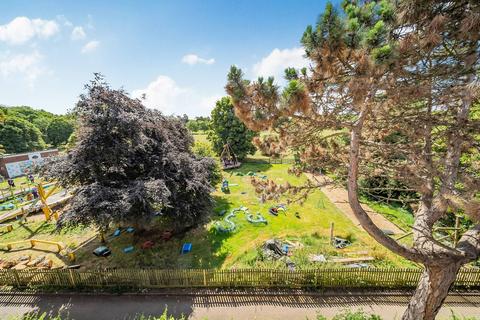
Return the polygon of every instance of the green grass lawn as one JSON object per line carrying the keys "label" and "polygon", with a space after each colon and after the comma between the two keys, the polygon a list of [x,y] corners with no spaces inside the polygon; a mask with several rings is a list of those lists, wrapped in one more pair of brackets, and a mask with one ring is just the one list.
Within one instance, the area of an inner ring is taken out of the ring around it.
{"label": "green grass lawn", "polygon": [[[224,194],[218,189],[214,194],[216,205],[209,222],[187,233],[183,236],[166,241],[158,241],[154,248],[147,250],[138,249],[142,241],[149,240],[148,236],[137,238],[130,234],[124,234],[110,241],[109,245],[114,253],[106,259],[94,258],[90,252],[100,243],[92,241],[87,250],[78,250],[79,263],[87,266],[104,267],[150,267],[173,268],[204,268],[285,267],[284,263],[261,261],[258,254],[258,249],[267,239],[274,238],[286,239],[301,243],[303,248],[296,250],[291,258],[300,267],[310,267],[314,265],[308,261],[308,254],[324,254],[328,257],[341,256],[355,256],[356,251],[365,251],[379,259],[374,264],[378,266],[408,266],[408,262],[394,255],[379,245],[364,232],[356,227],[319,191],[315,191],[303,205],[295,204],[289,205],[287,212],[276,217],[268,214],[268,210],[275,202],[260,203],[247,176],[235,176],[235,172],[259,172],[280,183],[287,181],[293,184],[300,184],[306,181],[305,177],[295,177],[287,174],[288,165],[247,164],[236,170],[224,172],[224,176],[232,184],[239,184],[230,188],[230,194]],[[224,219],[216,214],[224,209],[228,212],[241,206],[247,206],[251,213],[260,212],[268,221],[268,225],[254,225],[248,222],[244,213],[238,213],[232,220],[238,225],[234,233],[219,233],[215,227],[215,222]],[[331,222],[335,222],[335,236],[353,239],[353,245],[343,250],[338,250],[329,245],[329,230]],[[183,255],[179,253],[184,242],[191,242],[193,246],[192,252]],[[134,244],[135,252],[124,254],[121,249]],[[295,217],[297,210],[300,214],[300,219]],[[285,198],[277,202],[287,202]]]}
{"label": "green grass lawn", "polygon": [[413,225],[414,221],[413,214],[404,208],[390,204],[382,203],[370,200],[362,196],[361,202],[366,204],[372,209],[376,212],[381,214],[391,221],[406,232],[410,232]]}
{"label": "green grass lawn", "polygon": [[195,142],[199,142],[210,143],[208,139],[207,138],[207,134],[203,133],[193,133],[193,135]]}
{"label": "green grass lawn", "polygon": [[[60,241],[73,248],[79,247],[76,253],[78,262],[85,268],[127,267],[190,268],[240,268],[285,267],[284,263],[260,260],[258,248],[268,239],[275,238],[301,243],[301,247],[294,250],[291,258],[299,268],[316,266],[309,261],[308,254],[324,254],[328,259],[334,257],[354,257],[361,251],[378,259],[373,264],[377,266],[408,266],[409,263],[391,253],[379,245],[362,230],[358,228],[345,216],[318,190],[312,193],[303,205],[295,203],[289,205],[286,213],[273,216],[268,213],[268,209],[275,204],[288,202],[286,198],[260,203],[248,176],[236,176],[235,172],[245,173],[252,171],[264,175],[278,183],[288,182],[297,185],[305,182],[307,177],[287,175],[288,165],[277,165],[244,163],[241,168],[231,171],[223,172],[224,177],[232,184],[229,195],[221,192],[219,186],[213,195],[216,203],[214,210],[206,223],[180,236],[167,241],[160,240],[158,231],[141,235],[124,233],[118,237],[109,239],[108,244],[113,254],[107,258],[98,258],[92,255],[92,250],[101,245],[92,228],[80,228],[56,231],[54,224],[41,221],[31,221],[25,227],[15,223],[13,232],[0,235],[0,243],[31,238],[36,238]],[[219,233],[215,227],[215,222],[224,219],[217,214],[222,210],[230,211],[241,206],[248,207],[252,214],[259,212],[268,220],[268,225],[255,225],[248,222],[244,213],[238,213],[232,220],[238,226],[233,233]],[[329,243],[329,231],[332,221],[335,226],[335,236],[352,240],[353,244],[345,249],[335,249]],[[0,252],[0,258],[8,258],[21,254],[39,255],[45,253],[32,250],[10,252]],[[183,255],[179,252],[184,242],[191,242],[193,246],[192,252]],[[155,240],[155,247],[143,251],[139,245],[149,239]],[[132,245],[136,248],[132,253],[124,253],[122,249]],[[69,263],[67,259],[56,256],[58,263]],[[295,217],[295,212],[299,212],[300,218]],[[88,238],[93,240],[82,245]]]}

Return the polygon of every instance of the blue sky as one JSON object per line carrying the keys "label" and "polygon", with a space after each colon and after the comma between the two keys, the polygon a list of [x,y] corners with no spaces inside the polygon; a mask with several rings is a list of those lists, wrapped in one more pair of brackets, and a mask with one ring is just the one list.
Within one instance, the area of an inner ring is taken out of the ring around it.
{"label": "blue sky", "polygon": [[152,1],[42,1],[1,0],[0,6],[0,104],[11,105],[28,105],[57,113],[64,113],[75,104],[86,82],[93,77],[93,72],[102,72],[114,88],[122,87],[134,97],[146,93],[146,105],[160,110],[167,114],[208,115],[216,99],[225,94],[224,87],[229,66],[233,64],[241,67],[249,78],[255,78],[259,75],[272,75],[281,76],[284,68],[288,66],[301,67],[307,63],[302,56],[300,38],[307,25],[315,22],[325,5],[325,1],[295,0]]}

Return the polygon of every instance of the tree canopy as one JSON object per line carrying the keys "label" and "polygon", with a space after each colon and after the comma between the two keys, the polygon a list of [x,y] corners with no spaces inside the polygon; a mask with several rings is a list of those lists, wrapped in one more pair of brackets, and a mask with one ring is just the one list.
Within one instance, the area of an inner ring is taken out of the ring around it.
{"label": "tree canopy", "polygon": [[73,132],[74,128],[71,122],[63,118],[58,117],[51,120],[48,125],[46,129],[47,142],[54,146],[58,146],[62,144],[67,143],[70,136]]}
{"label": "tree canopy", "polygon": [[[480,3],[472,1],[360,1],[345,0],[342,4],[343,13],[339,13],[331,4],[327,5],[316,26],[308,26],[302,38],[302,43],[312,66],[307,70],[288,69],[286,73],[288,84],[281,91],[272,77],[251,82],[243,79],[243,71],[233,66],[230,71],[226,89],[232,98],[236,114],[251,128],[257,130],[272,129],[278,132],[282,141],[299,152],[302,164],[297,170],[311,171],[320,168],[334,174],[347,184],[350,206],[364,229],[378,242],[399,255],[424,265],[426,269],[403,319],[434,319],[460,267],[478,258],[480,251],[480,232],[479,175],[461,159],[478,159],[480,120],[474,116],[474,106],[479,97]],[[359,179],[373,176],[382,177],[400,182],[394,187],[416,193],[418,205],[413,228],[413,246],[408,246],[388,236],[374,224],[359,202]],[[476,224],[461,237],[449,243],[435,238],[435,224],[451,210],[468,215]]]}
{"label": "tree canopy", "polygon": [[256,149],[252,142],[252,138],[255,136],[255,132],[247,128],[237,117],[234,112],[234,108],[230,98],[228,97],[224,97],[216,102],[216,106],[211,113],[211,120],[208,134],[208,138],[212,143],[213,148],[217,155],[220,155],[223,149],[224,145],[228,143],[235,154],[239,159],[243,159],[249,154],[254,154]]}
{"label": "tree canopy", "polygon": [[203,131],[204,132],[208,130],[210,121],[209,117],[197,117],[194,119],[188,120],[187,125],[186,123],[187,128],[193,132]]}
{"label": "tree canopy", "polygon": [[82,95],[74,110],[79,118],[79,126],[76,132],[76,144],[66,155],[53,161],[45,170],[48,175],[56,178],[62,186],[75,187],[75,193],[66,212],[61,217],[60,224],[93,224],[103,228],[110,223],[130,223],[143,228],[155,215],[159,215],[170,222],[175,228],[184,228],[200,222],[203,216],[209,212],[212,204],[210,193],[219,178],[214,160],[195,156],[191,150],[193,139],[181,120],[177,118],[164,116],[158,111],[145,108],[139,100],[129,98],[122,90],[112,90],[99,75],[87,86],[87,93]]}
{"label": "tree canopy", "polygon": [[17,153],[40,150],[44,149],[46,146],[41,133],[39,129],[28,121],[21,118],[8,116],[0,124],[0,145],[2,145],[6,153]]}
{"label": "tree canopy", "polygon": [[[58,147],[66,143],[69,136],[68,132],[72,133],[74,126],[74,119],[72,115],[56,115],[40,109],[36,109],[26,106],[11,106],[13,107],[0,106],[0,112],[2,115],[0,118],[0,123],[13,118],[18,119],[9,123],[9,131],[23,132],[25,129],[23,124],[25,120],[29,123],[28,127],[37,129],[41,134],[43,142],[31,143],[32,136],[24,135],[26,138],[15,137],[21,140],[16,142],[17,147],[13,144],[14,140],[10,140],[5,146],[8,153],[35,151],[40,149],[36,145],[41,145],[40,150],[49,146]],[[18,148],[18,145],[23,143],[26,147],[24,148]],[[26,141],[21,142],[22,138]]]}

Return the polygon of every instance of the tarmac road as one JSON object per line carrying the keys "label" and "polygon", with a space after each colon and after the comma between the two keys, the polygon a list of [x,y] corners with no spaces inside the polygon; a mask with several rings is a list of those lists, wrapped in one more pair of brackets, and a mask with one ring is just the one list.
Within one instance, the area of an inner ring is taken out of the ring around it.
{"label": "tarmac road", "polygon": [[[20,316],[30,312],[50,312],[54,315],[68,315],[68,319],[108,320],[113,319],[133,319],[137,314],[152,315],[160,315],[168,306],[168,313],[177,316],[184,315],[188,319],[206,319],[210,320],[225,319],[286,319],[290,320],[301,319],[316,319],[317,314],[321,314],[329,318],[345,309],[356,310],[360,309],[380,315],[384,319],[399,319],[409,299],[408,294],[396,293],[385,294],[371,293],[360,293],[312,294],[301,292],[270,292],[270,294],[241,292],[216,292],[212,294],[150,294],[146,295],[126,294],[122,295],[52,294],[21,294],[0,293],[0,319],[7,319],[13,316]],[[480,293],[476,294],[454,294],[449,296],[440,312],[438,319],[448,319],[452,311],[457,315],[480,317]]]}

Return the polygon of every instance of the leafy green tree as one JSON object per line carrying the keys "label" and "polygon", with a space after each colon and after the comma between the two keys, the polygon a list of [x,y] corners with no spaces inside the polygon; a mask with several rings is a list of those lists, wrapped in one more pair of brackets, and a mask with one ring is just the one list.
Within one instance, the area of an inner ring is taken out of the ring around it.
{"label": "leafy green tree", "polygon": [[53,119],[49,124],[46,131],[47,137],[47,142],[57,147],[62,144],[66,143],[73,132],[74,128],[73,124],[69,121],[63,118],[58,117]]}
{"label": "leafy green tree", "polygon": [[188,121],[186,125],[189,130],[193,132],[206,131],[208,130],[209,126],[210,119],[207,117],[195,117],[197,118]]}
{"label": "leafy green tree", "polygon": [[48,137],[47,130],[49,125],[55,118],[54,116],[50,117],[43,116],[39,116],[35,118],[32,119],[34,120],[30,120],[26,119],[29,121],[39,129],[42,133],[42,135],[45,141],[48,141]]}
{"label": "leafy green tree", "polygon": [[46,146],[39,129],[28,121],[17,117],[7,116],[3,122],[0,122],[0,143],[4,148],[7,153],[16,153],[40,150],[44,149]]}
{"label": "leafy green tree", "polygon": [[76,131],[73,131],[69,138],[68,139],[65,148],[67,151],[72,149],[76,146],[77,140],[77,136]]}
{"label": "leafy green tree", "polygon": [[224,145],[228,143],[233,151],[239,159],[243,159],[249,154],[255,154],[256,149],[252,142],[252,140],[256,133],[245,126],[238,118],[235,114],[233,105],[229,97],[224,97],[217,101],[214,109],[212,110],[211,115],[210,129],[208,133],[208,138],[212,143],[213,149],[217,155],[220,155],[223,149]]}
{"label": "leafy green tree", "polygon": [[193,152],[197,155],[201,157],[213,157],[216,155],[215,154],[210,143],[206,142],[198,141],[196,143],[195,141],[193,148]]}

